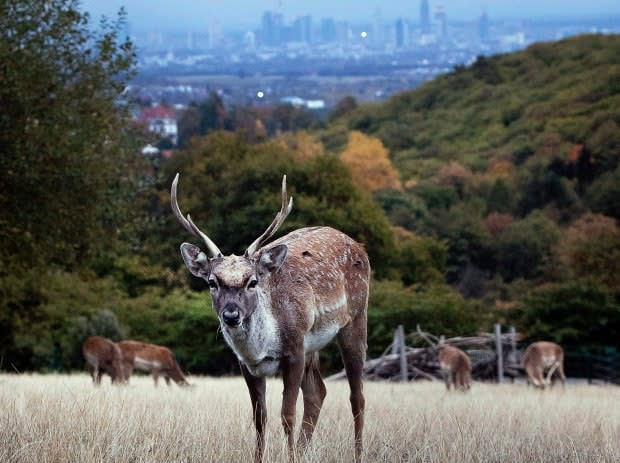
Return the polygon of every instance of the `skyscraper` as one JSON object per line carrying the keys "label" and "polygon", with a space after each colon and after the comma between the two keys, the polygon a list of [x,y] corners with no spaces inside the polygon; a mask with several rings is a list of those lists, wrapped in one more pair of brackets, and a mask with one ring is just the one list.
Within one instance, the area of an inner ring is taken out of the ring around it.
{"label": "skyscraper", "polygon": [[483,11],[483,12],[479,19],[479,37],[481,41],[486,41],[489,37],[489,22],[488,15],[486,11]]}
{"label": "skyscraper", "polygon": [[409,34],[408,25],[407,21],[402,18],[398,18],[395,24],[395,40],[397,48],[403,48],[409,45]]}
{"label": "skyscraper", "polygon": [[312,17],[309,15],[305,15],[300,17],[299,17],[294,21],[293,28],[293,40],[306,43],[312,43]]}
{"label": "skyscraper", "polygon": [[375,11],[374,23],[373,28],[372,41],[374,45],[379,46],[384,44],[384,24],[382,15],[381,11],[378,7]]}
{"label": "skyscraper", "polygon": [[321,41],[326,42],[328,43],[336,41],[337,32],[336,31],[336,21],[332,18],[322,18],[320,27]]}
{"label": "skyscraper", "polygon": [[445,9],[443,5],[437,5],[435,11],[435,18],[439,24],[440,36],[442,39],[446,39],[448,34],[447,29],[447,15]]}
{"label": "skyscraper", "polygon": [[431,29],[430,10],[428,0],[421,0],[420,9],[420,18],[421,30],[423,34],[429,34]]}
{"label": "skyscraper", "polygon": [[270,11],[266,11],[263,15],[261,27],[261,32],[262,44],[270,46],[276,46],[281,44],[283,24],[282,14]]}

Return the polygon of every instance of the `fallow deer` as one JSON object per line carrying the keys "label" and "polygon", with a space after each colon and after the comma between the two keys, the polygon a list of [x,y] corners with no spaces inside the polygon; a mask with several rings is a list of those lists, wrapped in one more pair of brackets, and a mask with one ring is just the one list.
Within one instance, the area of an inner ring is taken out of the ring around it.
{"label": "fallow deer", "polygon": [[161,374],[164,378],[168,386],[171,378],[180,386],[185,386],[189,385],[178,364],[172,351],[166,347],[147,343],[130,340],[126,340],[117,343],[122,355],[122,361],[124,374],[127,381],[129,380],[134,368],[144,371],[152,372],[155,385],[158,386],[158,379]]}
{"label": "fallow deer", "polygon": [[449,391],[451,384],[455,390],[459,390],[466,391],[470,389],[471,385],[471,362],[467,354],[460,349],[456,347],[448,345],[440,345],[438,358],[442,374],[448,391]]}
{"label": "fallow deer", "polygon": [[111,377],[112,383],[121,382],[125,381],[122,368],[121,359],[121,351],[115,343],[108,339],[98,336],[93,336],[86,339],[82,346],[82,352],[94,383],[97,386],[101,384],[101,380],[103,373],[107,373]]}
{"label": "fallow deer", "polygon": [[368,256],[362,245],[341,232],[329,227],[300,228],[270,243],[265,244],[276,232],[292,209],[292,199],[288,199],[285,175],[282,180],[281,209],[267,229],[248,247],[243,256],[232,255],[224,256],[214,242],[195,225],[190,216],[184,217],[179,208],[177,198],[178,173],[170,188],[173,213],[185,229],[202,240],[206,246],[206,252],[191,244],[181,244],[181,254],[190,272],[208,283],[214,308],[219,318],[223,337],[237,357],[250,394],[256,431],[255,461],[262,461],[267,414],[265,399],[266,377],[281,372],[283,380],[283,400],[281,410],[281,420],[287,440],[289,459],[294,461],[297,455],[294,444],[295,409],[300,387],[303,395],[304,411],[296,450],[301,453],[310,441],[326,394],[326,389],[319,370],[318,351],[336,337],[350,387],[350,399],[354,421],[355,461],[361,460],[365,400],[363,394],[362,373],[367,347],[367,312],[370,272]]}
{"label": "fallow deer", "polygon": [[[546,386],[550,386],[552,377],[557,371],[563,386],[565,386],[566,378],[563,367],[564,352],[562,348],[556,343],[545,341],[539,341],[531,344],[523,354],[522,363],[528,377],[528,381],[536,387],[544,389]],[[546,378],[543,374],[547,371]]]}

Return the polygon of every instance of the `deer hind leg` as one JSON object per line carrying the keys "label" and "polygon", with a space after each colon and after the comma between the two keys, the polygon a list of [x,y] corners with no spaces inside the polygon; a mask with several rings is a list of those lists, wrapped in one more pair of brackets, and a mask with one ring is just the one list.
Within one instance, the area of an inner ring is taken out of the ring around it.
{"label": "deer hind leg", "polygon": [[545,379],[545,386],[552,386],[551,380],[553,377],[553,375],[558,368],[558,362],[553,362],[553,364],[547,373],[547,377]]}
{"label": "deer hind leg", "polygon": [[350,399],[354,421],[355,451],[355,463],[361,462],[361,455],[363,447],[362,436],[363,432],[365,401],[363,390],[362,376],[366,353],[366,316],[365,312],[348,325],[341,330],[338,336],[338,343],[340,350],[351,392]]}
{"label": "deer hind leg", "polygon": [[240,364],[242,373],[249,391],[252,407],[253,420],[255,424],[256,432],[256,445],[254,457],[255,463],[259,463],[263,461],[264,445],[265,442],[264,435],[266,427],[267,414],[265,394],[266,390],[266,381],[264,377],[256,377],[251,374],[243,364]]}
{"label": "deer hind leg", "polygon": [[527,366],[526,371],[532,383],[535,388],[540,388],[545,389],[545,382],[543,374],[543,371],[541,367],[535,367]]}
{"label": "deer hind leg", "polygon": [[96,368],[92,365],[89,363],[87,363],[87,369],[90,375],[94,385],[96,385]]}
{"label": "deer hind leg", "polygon": [[558,372],[560,379],[562,383],[563,388],[565,388],[566,384],[566,376],[564,372],[563,363],[561,360],[559,363]]}
{"label": "deer hind leg", "polygon": [[168,375],[164,375],[164,378],[167,386],[170,386],[170,377]]}
{"label": "deer hind leg", "polygon": [[156,388],[158,385],[160,371],[158,369],[154,369],[152,372],[154,383]]}
{"label": "deer hind leg", "polygon": [[133,365],[131,364],[125,364],[123,368],[125,379],[126,383],[129,384],[129,380],[133,372]]}
{"label": "deer hind leg", "polygon": [[446,388],[447,391],[450,391],[451,376],[451,372],[447,370],[442,370],[442,374]]}
{"label": "deer hind leg", "polygon": [[303,395],[304,407],[304,414],[298,441],[298,449],[300,453],[306,448],[312,437],[326,393],[326,388],[321,376],[319,368],[319,352],[306,355],[305,370],[301,385]]}

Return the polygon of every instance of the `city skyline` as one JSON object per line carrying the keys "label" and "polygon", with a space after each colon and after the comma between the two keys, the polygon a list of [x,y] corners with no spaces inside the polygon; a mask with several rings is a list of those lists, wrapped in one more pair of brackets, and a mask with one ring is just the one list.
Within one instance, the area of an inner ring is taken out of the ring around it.
{"label": "city skyline", "polygon": [[[310,15],[316,18],[327,17],[354,22],[370,22],[378,15],[388,21],[403,17],[419,21],[421,0],[397,1],[380,3],[375,0],[342,0],[338,1],[316,0],[312,2],[296,0],[256,0],[252,2],[240,0],[211,0],[207,1],[177,0],[173,2],[156,2],[144,0],[82,0],[82,8],[92,14],[95,19],[103,15],[114,16],[123,5],[128,13],[128,20],[133,27],[141,29],[155,28],[166,29],[202,29],[208,27],[209,23],[217,22],[226,27],[254,28],[259,26],[261,18],[265,11],[281,11],[285,21],[292,21],[299,16]],[[548,1],[523,0],[517,3],[510,0],[451,0],[437,1],[429,0],[431,15],[438,6],[443,6],[449,21],[473,21],[486,11],[491,18],[556,18],[585,16],[620,15],[620,4],[615,0],[593,0],[587,3],[580,0]]]}

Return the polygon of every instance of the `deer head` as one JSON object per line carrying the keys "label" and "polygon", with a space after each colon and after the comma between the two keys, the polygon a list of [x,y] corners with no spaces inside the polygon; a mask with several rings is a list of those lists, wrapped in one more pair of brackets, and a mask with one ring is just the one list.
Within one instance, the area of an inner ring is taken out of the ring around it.
{"label": "deer head", "polygon": [[179,221],[189,232],[202,239],[211,258],[197,246],[184,242],[180,247],[183,259],[188,269],[194,276],[204,279],[208,284],[214,307],[221,321],[231,328],[242,326],[244,320],[251,316],[259,304],[259,299],[266,296],[263,288],[270,274],[280,268],[286,258],[288,247],[284,244],[268,248],[262,248],[263,244],[276,233],[292,209],[293,200],[288,198],[286,187],[286,175],[282,181],[282,198],[281,209],[267,229],[248,247],[243,256],[224,256],[212,240],[195,225],[189,214],[185,218],[178,205],[177,190],[179,174],[177,174],[172,184],[171,197],[173,213]]}

